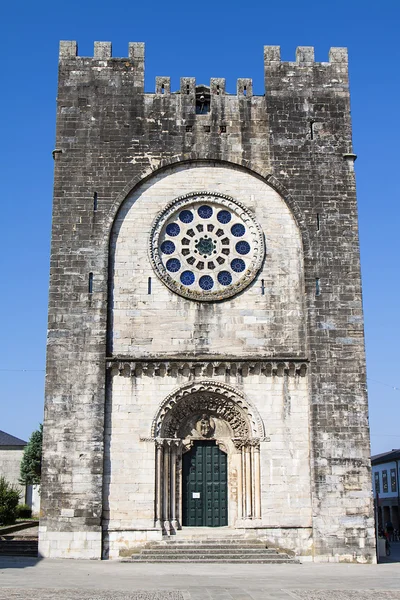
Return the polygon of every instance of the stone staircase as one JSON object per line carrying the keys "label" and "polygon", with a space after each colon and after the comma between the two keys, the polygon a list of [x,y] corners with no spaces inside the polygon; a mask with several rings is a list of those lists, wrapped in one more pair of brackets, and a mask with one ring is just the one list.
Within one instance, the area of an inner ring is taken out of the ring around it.
{"label": "stone staircase", "polygon": [[15,556],[38,557],[38,540],[37,536],[14,537],[13,535],[3,535],[0,540],[0,556]]}
{"label": "stone staircase", "polygon": [[179,562],[184,563],[240,563],[263,564],[300,563],[297,559],[284,552],[280,552],[273,548],[267,548],[265,542],[255,538],[251,539],[241,537],[231,538],[194,539],[172,540],[150,543],[146,547],[141,548],[128,559],[124,559],[122,562],[171,563]]}

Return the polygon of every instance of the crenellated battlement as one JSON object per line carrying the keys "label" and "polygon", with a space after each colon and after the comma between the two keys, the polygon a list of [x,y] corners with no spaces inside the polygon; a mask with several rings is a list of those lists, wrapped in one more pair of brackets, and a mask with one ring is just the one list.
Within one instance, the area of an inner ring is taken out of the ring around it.
{"label": "crenellated battlement", "polygon": [[328,65],[337,63],[344,64],[348,64],[348,55],[347,48],[341,47],[331,47],[329,53],[329,62],[315,63],[314,47],[310,46],[299,46],[296,50],[296,59],[294,62],[288,61],[281,61],[280,52],[280,46],[264,46],[264,60],[265,64],[276,63],[294,66],[302,66],[315,64],[320,65]]}
{"label": "crenellated battlement", "polygon": [[[327,87],[343,89],[348,85],[347,75],[348,65],[348,59],[347,48],[333,47],[329,50],[329,62],[315,62],[314,47],[308,46],[298,46],[295,55],[295,61],[281,61],[280,46],[264,46],[264,54],[265,85],[267,90],[282,88],[300,88],[304,85],[297,80],[307,80],[307,87],[313,87],[313,80],[316,79],[316,85],[320,85],[321,75],[328,77]],[[139,86],[144,83],[144,52],[145,46],[143,42],[129,42],[128,57],[113,57],[111,42],[94,41],[94,52],[92,57],[78,56],[78,47],[76,41],[60,41],[59,59],[61,64],[67,63],[73,59],[79,60],[82,67],[98,70],[106,67],[111,70],[116,69],[122,69],[133,72]],[[184,96],[195,97],[196,93],[196,80],[191,77],[181,77],[179,93]],[[224,78],[210,78],[209,92],[212,97],[222,96],[226,95],[226,84]],[[250,78],[238,78],[237,83],[237,95],[251,98],[253,94],[253,84]],[[171,95],[170,76],[156,77],[155,88],[155,94]]]}

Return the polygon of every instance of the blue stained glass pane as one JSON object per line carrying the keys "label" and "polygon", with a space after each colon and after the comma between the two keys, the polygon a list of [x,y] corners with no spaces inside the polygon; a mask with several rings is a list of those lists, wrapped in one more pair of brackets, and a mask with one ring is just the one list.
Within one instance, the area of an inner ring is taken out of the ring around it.
{"label": "blue stained glass pane", "polygon": [[234,258],[231,263],[231,267],[234,272],[241,272],[245,270],[245,263],[242,259]]}
{"label": "blue stained glass pane", "polygon": [[185,285],[191,285],[194,283],[195,279],[194,273],[190,271],[185,271],[181,274],[180,279],[181,283]]}
{"label": "blue stained glass pane", "polygon": [[184,223],[188,223],[192,222],[194,217],[193,216],[192,212],[188,210],[182,210],[179,215],[179,217],[180,221]]}
{"label": "blue stained glass pane", "polygon": [[161,245],[161,249],[162,253],[167,254],[172,254],[175,250],[175,245],[172,241],[166,240],[168,241],[164,241]]}
{"label": "blue stained glass pane", "polygon": [[210,290],[214,286],[214,282],[211,276],[205,275],[200,278],[199,283],[200,287],[204,290]]}
{"label": "blue stained glass pane", "polygon": [[221,271],[218,275],[218,280],[220,284],[225,286],[230,285],[231,281],[232,283],[232,278],[231,274],[227,271]]}
{"label": "blue stained glass pane", "polygon": [[223,224],[225,224],[229,223],[231,219],[231,215],[229,211],[225,210],[222,210],[218,212],[217,217],[218,221]]}
{"label": "blue stained glass pane", "polygon": [[237,252],[242,255],[248,254],[250,251],[250,245],[245,241],[241,241],[237,243],[235,247]]}
{"label": "blue stained glass pane", "polygon": [[212,216],[213,212],[213,210],[211,206],[205,205],[203,205],[198,208],[198,213],[201,218],[206,219],[210,218]]}
{"label": "blue stained glass pane", "polygon": [[171,236],[175,236],[179,235],[180,231],[180,228],[178,224],[176,223],[171,223],[167,225],[166,230],[167,234]]}
{"label": "blue stained glass pane", "polygon": [[245,227],[241,224],[239,223],[232,225],[231,230],[232,234],[236,237],[240,237],[244,235],[245,231]]}
{"label": "blue stained glass pane", "polygon": [[177,272],[181,268],[181,264],[179,260],[175,258],[174,258],[167,260],[166,266],[167,270],[171,272]]}

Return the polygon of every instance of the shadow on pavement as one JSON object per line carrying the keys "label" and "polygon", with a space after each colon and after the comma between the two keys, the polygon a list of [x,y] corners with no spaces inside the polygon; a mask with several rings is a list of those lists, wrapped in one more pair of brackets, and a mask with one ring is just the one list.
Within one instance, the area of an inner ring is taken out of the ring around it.
{"label": "shadow on pavement", "polygon": [[400,542],[391,542],[390,545],[391,549],[391,553],[390,556],[386,556],[382,557],[379,558],[379,564],[392,563],[400,563]]}
{"label": "shadow on pavement", "polygon": [[43,559],[40,557],[31,557],[9,556],[0,556],[0,571],[7,569],[22,569],[35,566]]}

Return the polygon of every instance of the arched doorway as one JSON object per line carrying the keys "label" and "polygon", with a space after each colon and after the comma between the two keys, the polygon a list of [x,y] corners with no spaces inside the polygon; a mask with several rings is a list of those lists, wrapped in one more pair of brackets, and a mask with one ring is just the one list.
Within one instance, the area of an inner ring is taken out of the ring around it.
{"label": "arched doorway", "polygon": [[263,436],[263,426],[258,414],[241,393],[230,386],[210,381],[190,383],[171,394],[162,404],[153,423],[152,434],[156,440],[156,482],[155,527],[161,527],[166,534],[174,533],[183,526],[235,526],[239,520],[242,527],[247,520],[261,519],[260,474],[260,440]]}

